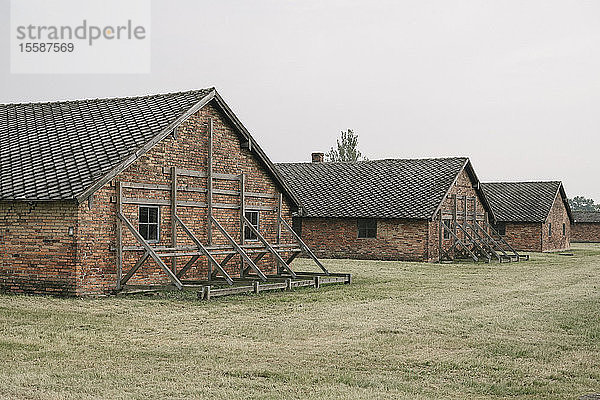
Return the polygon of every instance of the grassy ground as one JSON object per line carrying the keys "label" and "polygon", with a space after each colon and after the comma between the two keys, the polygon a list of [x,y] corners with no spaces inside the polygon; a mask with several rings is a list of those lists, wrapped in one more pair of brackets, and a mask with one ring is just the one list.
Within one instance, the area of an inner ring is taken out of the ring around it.
{"label": "grassy ground", "polygon": [[578,245],[574,256],[534,255],[532,261],[512,264],[446,265],[393,262],[325,261],[330,270],[354,273],[354,285],[233,297],[203,303],[184,295],[95,299],[66,299],[4,295],[0,301],[0,398],[79,399],[91,398],[132,399],[193,398],[219,399],[242,398],[403,398],[420,399],[443,398],[543,398],[574,399],[583,393],[600,392],[600,246]]}

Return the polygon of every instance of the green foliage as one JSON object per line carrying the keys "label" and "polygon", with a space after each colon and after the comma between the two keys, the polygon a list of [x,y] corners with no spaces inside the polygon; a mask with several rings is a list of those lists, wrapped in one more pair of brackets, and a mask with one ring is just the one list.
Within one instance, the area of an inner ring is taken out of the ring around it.
{"label": "green foliage", "polygon": [[600,205],[594,204],[594,200],[586,198],[583,196],[575,196],[573,199],[569,199],[569,205],[573,211],[600,211]]}
{"label": "green foliage", "polygon": [[335,162],[355,162],[365,160],[363,161],[369,160],[365,157],[362,157],[361,153],[358,149],[358,136],[350,128],[346,132],[342,131],[341,136],[336,142],[336,148],[332,147],[326,156],[328,161]]}

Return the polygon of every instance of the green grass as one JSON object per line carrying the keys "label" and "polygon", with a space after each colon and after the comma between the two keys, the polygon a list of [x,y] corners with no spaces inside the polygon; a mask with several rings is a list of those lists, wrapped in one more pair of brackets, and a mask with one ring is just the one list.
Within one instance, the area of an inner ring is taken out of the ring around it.
{"label": "green grass", "polygon": [[354,284],[299,290],[289,293],[272,293],[224,298],[202,303],[189,294],[93,299],[73,299],[2,295],[0,304],[0,398],[65,399],[107,398],[122,399],[204,398],[208,399],[255,398],[289,399],[302,398],[400,398],[421,399],[444,398],[541,398],[574,399],[583,393],[600,392],[600,245],[578,245],[572,257],[555,254],[534,255],[529,262],[506,264],[461,264],[455,265],[339,260],[324,260],[330,270],[354,273]]}

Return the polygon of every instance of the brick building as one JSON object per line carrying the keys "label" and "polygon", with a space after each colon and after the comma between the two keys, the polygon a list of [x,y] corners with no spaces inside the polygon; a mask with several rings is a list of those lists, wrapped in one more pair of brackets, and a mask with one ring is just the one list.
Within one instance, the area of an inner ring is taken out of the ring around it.
{"label": "brick building", "polygon": [[571,242],[600,242],[600,212],[590,211],[573,211],[573,222],[571,225]]}
{"label": "brick building", "polygon": [[314,153],[312,163],[285,163],[276,165],[303,205],[303,213],[294,218],[295,229],[319,257],[391,260],[436,261],[455,258],[460,252],[472,259],[501,257],[500,251],[489,248],[491,239],[485,238],[491,210],[481,192],[478,179],[469,160],[465,158],[415,159],[390,159],[352,163],[336,162],[323,162],[322,153]]}
{"label": "brick building", "polygon": [[0,104],[0,288],[8,291],[78,295],[101,294],[128,287],[167,284],[181,289],[187,283],[205,281],[232,283],[233,279],[242,275],[251,279],[269,280],[272,274],[293,274],[288,265],[301,251],[310,252],[291,231],[292,212],[298,209],[299,203],[269,159],[215,90],[207,89],[177,93],[129,98],[26,104]]}
{"label": "brick building", "polygon": [[482,183],[481,186],[495,216],[496,230],[518,250],[542,252],[565,250],[570,248],[571,223],[573,219],[563,185],[560,181],[551,181],[547,182],[506,182]]}

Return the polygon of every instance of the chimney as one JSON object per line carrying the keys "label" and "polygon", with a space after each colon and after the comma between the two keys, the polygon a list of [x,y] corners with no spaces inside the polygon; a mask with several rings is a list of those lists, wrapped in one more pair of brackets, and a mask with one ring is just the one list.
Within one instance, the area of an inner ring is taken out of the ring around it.
{"label": "chimney", "polygon": [[312,162],[315,163],[324,162],[324,153],[320,152],[313,152],[312,155]]}

